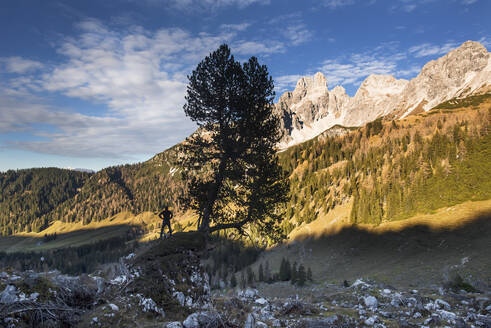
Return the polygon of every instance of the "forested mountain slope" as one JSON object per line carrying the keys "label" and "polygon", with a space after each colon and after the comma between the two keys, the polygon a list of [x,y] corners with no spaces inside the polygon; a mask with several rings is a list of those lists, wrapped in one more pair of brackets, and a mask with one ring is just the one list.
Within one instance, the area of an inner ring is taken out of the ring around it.
{"label": "forested mountain slope", "polygon": [[99,221],[124,211],[128,211],[136,214],[146,211],[156,211],[166,205],[174,206],[177,210],[179,198],[184,189],[183,184],[179,179],[174,179],[171,163],[176,151],[172,148],[164,152],[156,155],[151,159],[143,163],[106,168],[94,174],[85,173],[67,170],[47,168],[13,171],[0,174],[0,221],[2,225],[1,234],[6,235],[22,232],[38,232],[55,221],[70,222],[81,222],[87,224],[93,221]]}
{"label": "forested mountain slope", "polygon": [[5,236],[17,231],[38,231],[48,224],[41,217],[52,211],[63,202],[75,196],[79,190],[90,178],[90,174],[76,171],[54,168],[37,168],[14,171],[10,170],[4,173],[0,173],[0,232]]}
{"label": "forested mountain slope", "polygon": [[309,223],[339,206],[353,204],[349,216],[352,223],[364,223],[379,224],[383,222],[404,219],[419,213],[426,213],[439,208],[449,206],[469,200],[491,199],[491,138],[489,131],[491,116],[491,94],[444,102],[432,110],[397,121],[379,119],[342,136],[332,137],[321,136],[297,146],[292,147],[279,154],[281,163],[291,174],[291,195],[284,227],[287,233],[304,222]]}

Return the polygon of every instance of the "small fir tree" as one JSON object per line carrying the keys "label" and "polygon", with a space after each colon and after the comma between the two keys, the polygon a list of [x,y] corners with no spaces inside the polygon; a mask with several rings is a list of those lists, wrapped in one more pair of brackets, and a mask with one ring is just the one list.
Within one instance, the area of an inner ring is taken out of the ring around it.
{"label": "small fir tree", "polygon": [[263,268],[262,263],[259,265],[258,272],[258,280],[259,282],[263,282],[265,281]]}

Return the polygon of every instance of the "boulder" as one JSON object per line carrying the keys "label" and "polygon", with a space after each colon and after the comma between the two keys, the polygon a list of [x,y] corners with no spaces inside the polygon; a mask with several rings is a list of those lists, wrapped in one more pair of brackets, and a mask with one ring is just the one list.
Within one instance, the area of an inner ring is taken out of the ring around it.
{"label": "boulder", "polygon": [[0,303],[6,304],[10,304],[15,302],[18,301],[17,290],[15,286],[11,285],[7,285],[4,290],[4,291],[0,293]]}

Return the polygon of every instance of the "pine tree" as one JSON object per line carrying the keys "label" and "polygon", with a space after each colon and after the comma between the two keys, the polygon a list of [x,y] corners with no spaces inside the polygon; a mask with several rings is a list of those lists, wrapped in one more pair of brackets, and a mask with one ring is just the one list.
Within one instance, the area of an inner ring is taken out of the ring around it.
{"label": "pine tree", "polygon": [[234,288],[237,286],[237,282],[235,274],[232,274],[232,276],[230,280],[230,285],[233,289]]}
{"label": "pine tree", "polygon": [[295,261],[291,268],[291,276],[290,280],[292,284],[294,284],[296,283],[298,279],[298,275],[297,264]]}
{"label": "pine tree", "polygon": [[287,279],[286,264],[286,259],[284,258],[282,258],[279,271],[279,278],[281,281],[285,281],[289,279]]}
{"label": "pine tree", "polygon": [[298,280],[297,282],[298,286],[304,286],[306,281],[306,275],[305,268],[302,264],[299,266],[298,273]]}
{"label": "pine tree", "polygon": [[263,268],[262,263],[259,265],[258,272],[258,281],[260,282],[264,282],[265,280]]}
{"label": "pine tree", "polygon": [[287,258],[286,260],[285,263],[285,280],[283,281],[287,281],[291,280],[292,275],[291,272],[291,265]]}
{"label": "pine tree", "polygon": [[245,289],[247,285],[246,277],[245,276],[244,271],[242,271],[241,274],[241,280],[240,285],[242,289]]}
{"label": "pine tree", "polygon": [[248,266],[247,269],[247,284],[251,286],[252,285],[254,284],[255,280],[254,272],[252,270],[250,266]]}
{"label": "pine tree", "polygon": [[312,272],[310,267],[308,267],[307,274],[306,278],[307,280],[312,282],[313,280]]}
{"label": "pine tree", "polygon": [[279,225],[283,217],[283,212],[280,205],[286,202],[289,188],[287,178],[278,163],[275,146],[281,137],[278,117],[272,113],[274,94],[273,82],[265,66],[259,64],[256,58],[252,57],[242,65],[233,58],[227,45],[223,45],[200,62],[189,78],[184,112],[200,127],[199,131],[187,139],[183,147],[183,156],[180,163],[184,168],[184,174],[188,181],[189,191],[186,198],[187,206],[197,211],[201,219],[199,230],[208,233],[224,229],[237,229],[241,233],[244,225],[254,225],[259,232],[275,242],[285,238]]}
{"label": "pine tree", "polygon": [[264,280],[269,283],[272,279],[271,271],[270,270],[269,261],[266,261],[265,267],[264,270]]}

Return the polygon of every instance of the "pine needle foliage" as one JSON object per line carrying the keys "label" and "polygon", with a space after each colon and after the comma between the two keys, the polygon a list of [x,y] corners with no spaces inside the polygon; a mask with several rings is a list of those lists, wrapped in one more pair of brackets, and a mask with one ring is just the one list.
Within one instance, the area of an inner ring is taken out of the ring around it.
{"label": "pine needle foliage", "polygon": [[281,138],[278,119],[272,112],[274,96],[273,83],[265,65],[260,65],[256,57],[251,57],[244,65],[235,60],[227,45],[223,45],[200,62],[189,77],[189,82],[184,110],[187,116],[199,125],[199,130],[185,141],[181,149],[180,165],[184,168],[184,176],[188,183],[189,189],[186,200],[187,206],[197,212],[200,218],[199,230],[208,233],[224,229],[235,229],[242,233],[247,228],[267,237],[272,241],[279,241],[284,237],[279,225],[283,216],[281,205],[286,202],[289,185],[286,176],[278,163],[275,146]]}

